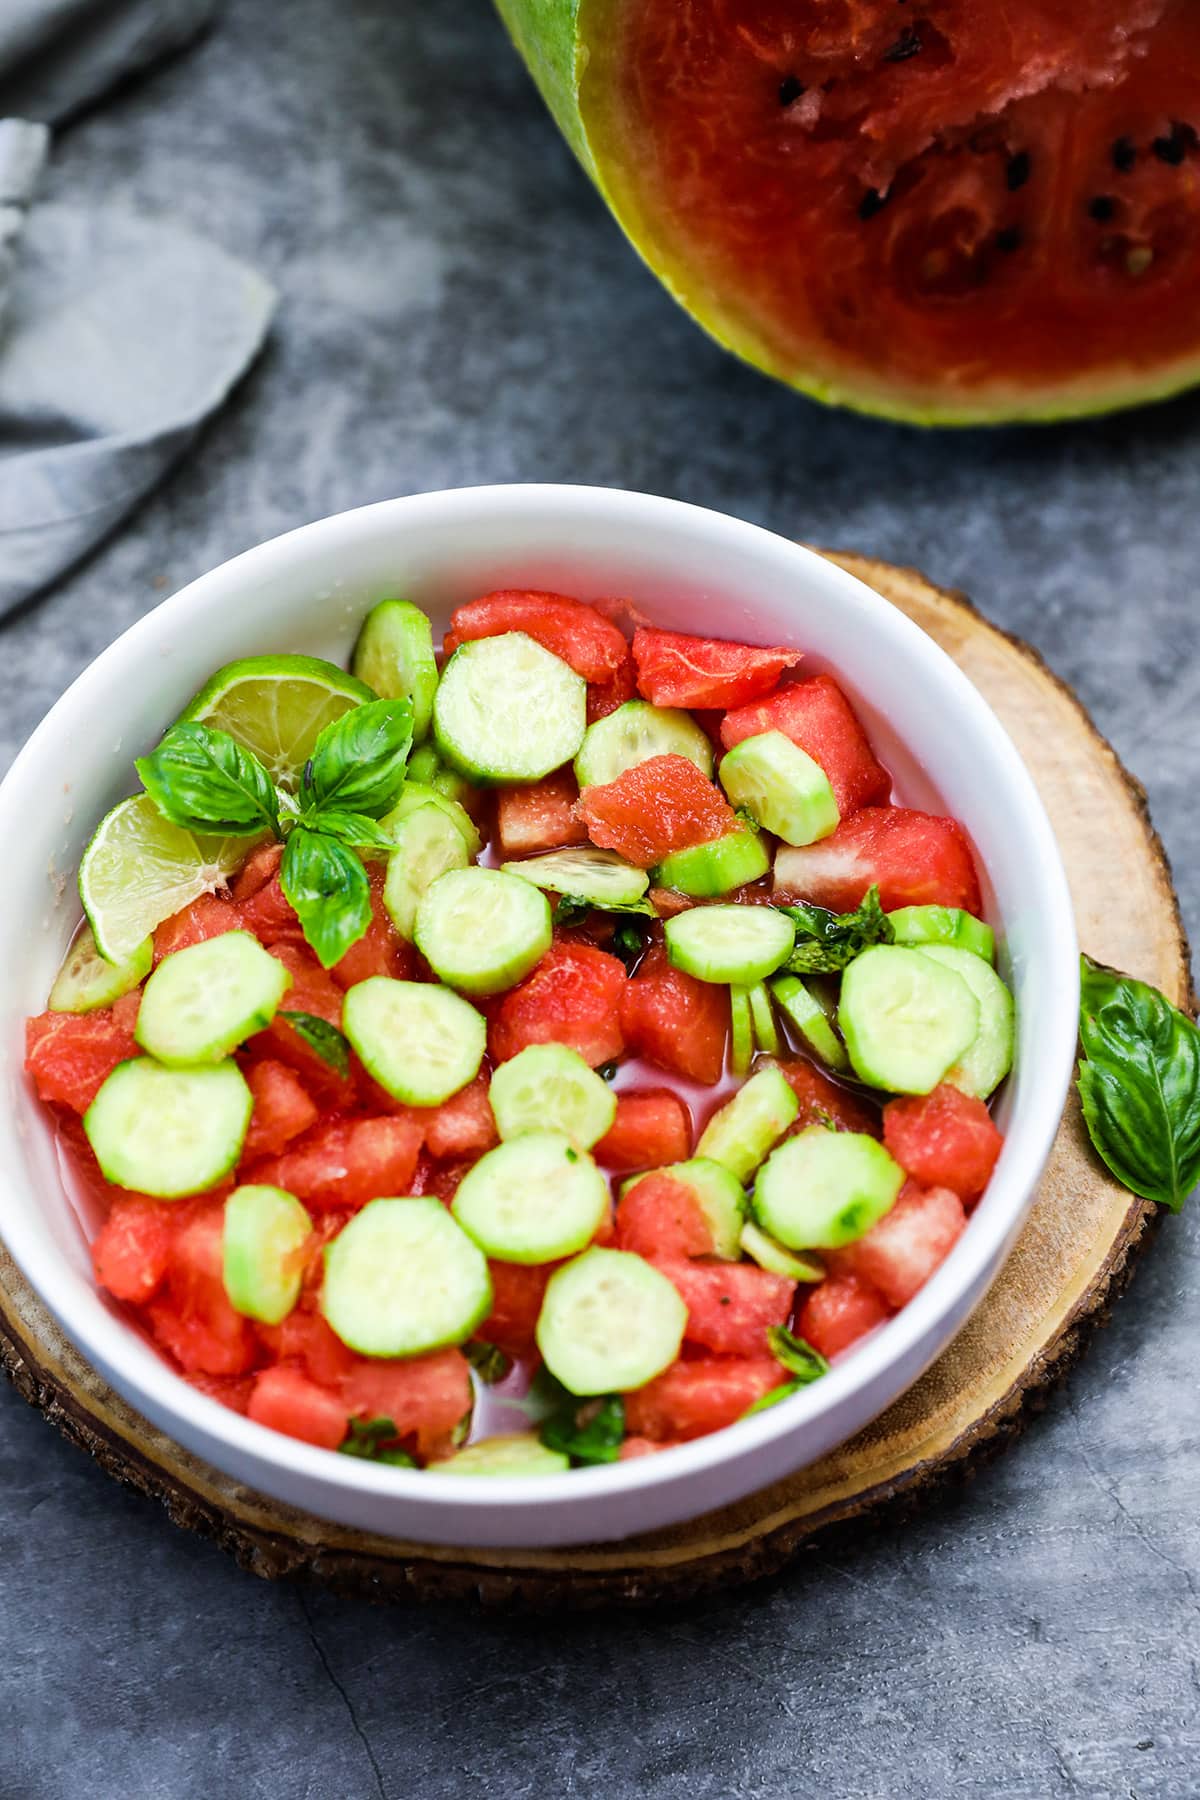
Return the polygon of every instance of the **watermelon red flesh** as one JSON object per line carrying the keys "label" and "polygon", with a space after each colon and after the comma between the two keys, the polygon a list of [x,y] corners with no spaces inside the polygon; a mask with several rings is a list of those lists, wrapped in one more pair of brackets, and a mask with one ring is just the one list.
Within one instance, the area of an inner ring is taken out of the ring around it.
{"label": "watermelon red flesh", "polygon": [[268,1058],[247,1063],[244,1072],[254,1100],[253,1112],[243,1145],[241,1161],[248,1162],[262,1156],[279,1154],[289,1142],[317,1122],[319,1110],[298,1076],[286,1063]]}
{"label": "watermelon red flesh", "polygon": [[144,1303],[155,1293],[167,1273],[175,1228],[171,1203],[163,1203],[132,1193],[121,1193],[114,1201],[105,1222],[92,1245],[92,1257],[98,1283],[116,1298],[136,1304]]}
{"label": "watermelon red flesh", "polygon": [[899,1308],[911,1299],[945,1258],[965,1229],[966,1218],[961,1199],[947,1188],[924,1189],[910,1179],[891,1210],[861,1240],[825,1258],[833,1274],[850,1274],[871,1285],[891,1307]]}
{"label": "watermelon red flesh", "polygon": [[617,958],[586,944],[556,942],[530,975],[507,994],[492,1014],[488,1040],[495,1061],[506,1061],[531,1044],[554,1041],[575,1049],[595,1068],[620,1056],[625,1046],[619,1010],[627,979],[624,965]]}
{"label": "watermelon red flesh", "polygon": [[840,814],[844,816],[858,808],[887,801],[892,785],[890,774],[877,762],[861,725],[840,686],[825,674],[785,686],[766,698],[727,713],[720,726],[721,745],[728,750],[747,737],[774,730],[782,732],[818,763],[829,779]]}
{"label": "watermelon red flesh", "polygon": [[714,709],[739,706],[769,692],[784,671],[800,661],[802,653],[785,647],[763,648],[640,627],[634,633],[632,652],[637,667],[638,687],[644,698],[659,707]]}
{"label": "watermelon red flesh", "polygon": [[599,1163],[619,1173],[658,1167],[687,1159],[691,1153],[692,1123],[690,1110],[678,1094],[668,1089],[629,1089],[617,1095],[616,1117],[608,1133],[595,1145],[593,1153]]}
{"label": "watermelon red flesh", "polygon": [[971,848],[962,828],[953,820],[899,807],[865,807],[845,818],[832,835],[813,845],[779,850],[775,868],[776,899],[805,900],[838,913],[856,908],[872,885],[879,887],[882,907],[888,911],[911,905],[938,904],[979,914],[983,906]]}
{"label": "watermelon red flesh", "polygon": [[278,1156],[261,1161],[243,1170],[246,1180],[277,1186],[297,1196],[308,1208],[319,1211],[360,1207],[379,1195],[406,1194],[415,1171],[424,1131],[419,1113],[405,1112],[388,1116],[335,1120],[317,1126]]}
{"label": "watermelon red flesh", "polygon": [[796,1331],[825,1357],[832,1359],[887,1320],[891,1312],[884,1299],[870,1283],[852,1273],[829,1276],[809,1292],[799,1312],[796,1324]]}
{"label": "watermelon red flesh", "polygon": [[[784,1276],[773,1274],[751,1263],[693,1263],[661,1254],[653,1260],[676,1287],[689,1308],[685,1336],[687,1341],[715,1352],[750,1357],[768,1353],[767,1328],[785,1324],[792,1310],[796,1283]],[[636,1187],[627,1198],[636,1197]]]}
{"label": "watermelon red flesh", "polygon": [[657,1442],[683,1441],[702,1436],[738,1421],[756,1401],[788,1379],[774,1358],[756,1356],[748,1358],[705,1357],[677,1362],[641,1389],[625,1396],[626,1427],[631,1436]]}
{"label": "watermelon red flesh", "polygon": [[455,609],[444,644],[447,657],[465,641],[497,636],[512,631],[522,631],[570,665],[590,683],[610,683],[624,665],[629,651],[623,633],[592,607],[575,599],[552,593],[502,589]]}
{"label": "watermelon red flesh", "polygon": [[191,1202],[175,1202],[180,1218],[172,1233],[165,1285],[142,1310],[157,1341],[167,1349],[184,1370],[214,1375],[238,1375],[254,1365],[257,1343],[250,1323],[233,1309],[225,1292],[223,1277],[223,1196],[206,1196]]}
{"label": "watermelon red flesh", "polygon": [[166,955],[242,927],[245,923],[239,906],[229,897],[204,894],[177,913],[161,923],[153,933],[155,963]]}
{"label": "watermelon red flesh", "polygon": [[452,1453],[454,1438],[473,1404],[469,1364],[461,1351],[452,1348],[405,1360],[375,1360],[356,1356],[353,1367],[340,1384],[340,1394],[350,1415],[363,1418],[388,1417],[396,1424],[398,1437],[412,1442],[420,1459],[439,1458]]}
{"label": "watermelon red flesh", "polygon": [[319,1385],[294,1365],[280,1364],[267,1369],[256,1377],[246,1412],[252,1420],[305,1442],[336,1451],[346,1436],[348,1427],[347,1406],[336,1394]]}
{"label": "watermelon red flesh", "polygon": [[686,757],[674,754],[653,757],[624,771],[614,782],[586,789],[577,810],[594,845],[613,850],[638,867],[651,868],[673,852],[713,841],[735,827],[735,815],[721,791]]}
{"label": "watermelon red flesh", "polygon": [[704,1085],[715,1085],[723,1071],[729,1027],[728,991],[718,985],[705,983],[671,966],[661,945],[650,949],[625,989],[619,1015],[627,1045],[652,1064]]}
{"label": "watermelon red flesh", "polygon": [[606,716],[634,697],[636,690],[636,668],[631,654],[627,652],[622,664],[608,681],[589,684],[587,692],[587,723],[591,724]]}
{"label": "watermelon red flesh", "polygon": [[570,769],[563,769],[533,785],[500,789],[497,801],[497,829],[500,850],[506,858],[522,858],[558,848],[587,843],[587,830],[575,816],[578,788]]}
{"label": "watermelon red flesh", "polygon": [[122,997],[112,1007],[81,1015],[49,1011],[26,1020],[26,1066],[41,1100],[61,1104],[80,1114],[86,1111],[103,1083],[119,1063],[140,1053],[133,1033],[140,1004],[140,991]]}
{"label": "watermelon red flesh", "polygon": [[1004,1141],[982,1101],[943,1083],[927,1095],[893,1100],[883,1110],[883,1130],[886,1147],[909,1175],[925,1186],[950,1188],[968,1206],[980,1197],[989,1180]]}
{"label": "watermelon red flesh", "polygon": [[715,1247],[711,1227],[692,1189],[665,1170],[649,1174],[639,1181],[620,1199],[616,1216],[616,1247],[650,1259],[665,1258],[675,1261],[714,1255]]}
{"label": "watermelon red flesh", "polygon": [[415,1115],[423,1125],[425,1146],[433,1158],[456,1158],[479,1155],[497,1144],[498,1134],[488,1094],[489,1078],[483,1073],[437,1108],[417,1109]]}
{"label": "watermelon red flesh", "polygon": [[478,1338],[494,1344],[508,1355],[519,1360],[536,1356],[535,1330],[549,1278],[561,1264],[519,1265],[493,1260],[489,1265],[493,1291],[492,1311],[476,1332]]}
{"label": "watermelon red flesh", "polygon": [[778,1066],[799,1100],[799,1111],[787,1135],[792,1135],[814,1124],[832,1124],[834,1128],[878,1137],[880,1133],[880,1116],[870,1097],[841,1086],[806,1058],[779,1059]]}
{"label": "watermelon red flesh", "polygon": [[[622,223],[701,321],[752,361],[821,396],[903,416],[953,421],[1094,411],[1187,384],[1200,372],[1197,324],[1200,126],[1200,13],[1190,0],[1022,0],[999,16],[981,0],[935,0],[910,19],[885,0],[832,10],[811,0],[584,0],[575,43],[588,51],[579,97],[546,83]],[[501,0],[501,6],[536,54],[550,30],[527,0]]]}

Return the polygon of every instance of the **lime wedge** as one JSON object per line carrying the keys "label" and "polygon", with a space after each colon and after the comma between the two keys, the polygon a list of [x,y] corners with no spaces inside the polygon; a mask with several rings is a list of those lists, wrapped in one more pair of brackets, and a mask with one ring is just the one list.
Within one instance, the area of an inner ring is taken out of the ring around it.
{"label": "lime wedge", "polygon": [[237,661],[218,670],[188,705],[180,717],[226,731],[259,759],[277,785],[293,792],[322,729],[352,707],[376,697],[370,688],[332,663],[303,655],[262,655]]}
{"label": "lime wedge", "polygon": [[146,793],[120,803],[105,816],[84,853],[79,872],[79,891],[99,952],[107,961],[119,964],[130,958],[158,924],[203,894],[222,886],[260,840],[250,837],[215,837],[194,835],[165,820]]}

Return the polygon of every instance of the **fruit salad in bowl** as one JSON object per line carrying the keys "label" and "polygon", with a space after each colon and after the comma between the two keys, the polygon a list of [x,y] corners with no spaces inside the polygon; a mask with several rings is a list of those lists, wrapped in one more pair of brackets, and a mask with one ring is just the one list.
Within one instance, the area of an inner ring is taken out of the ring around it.
{"label": "fruit salad in bowl", "polygon": [[[675,1517],[692,1459],[737,1439],[792,1443],[792,1465],[821,1449],[820,1391],[857,1393],[895,1363],[881,1351],[942,1285],[950,1328],[973,1296],[946,1279],[988,1213],[1026,1040],[1020,961],[973,825],[938,800],[939,771],[872,726],[851,670],[812,650],[806,631],[693,631],[635,587],[546,587],[543,555],[520,586],[507,554],[496,586],[446,574],[434,598],[359,584],[346,663],[316,654],[302,632],[211,669],[127,765],[126,793],[97,820],[76,869],[82,915],[42,1003],[27,1009],[24,1065],[102,1312],[221,1438],[249,1433],[261,1464],[316,1472],[312,1492],[274,1488],[353,1522],[379,1518],[388,1496],[480,1539],[481,1511],[529,1542],[526,1494],[639,1491],[663,1469]],[[604,1533],[599,1513],[568,1502],[553,1533]],[[722,1485],[693,1479],[684,1511],[713,1503]]]}

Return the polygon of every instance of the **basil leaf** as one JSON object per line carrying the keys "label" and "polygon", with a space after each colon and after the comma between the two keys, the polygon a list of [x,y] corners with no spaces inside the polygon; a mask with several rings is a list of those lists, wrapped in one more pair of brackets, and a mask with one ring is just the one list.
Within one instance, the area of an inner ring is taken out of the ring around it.
{"label": "basil leaf", "polygon": [[325,1063],[344,1078],[349,1074],[350,1043],[340,1030],[320,1017],[301,1011],[281,1009],[277,1016],[289,1022],[297,1034]]}
{"label": "basil leaf", "polygon": [[305,938],[324,967],[331,967],[367,930],[373,918],[368,877],[359,856],[333,838],[299,825],[287,837],[280,872],[282,890],[299,917]]}
{"label": "basil leaf", "polygon": [[394,805],[405,778],[407,760],[412,741],[412,705],[408,699],[369,701],[348,710],[319,733],[313,754],[302,773],[301,806],[308,811],[331,809],[379,817]]}
{"label": "basil leaf", "polygon": [[339,1447],[339,1453],[392,1465],[413,1468],[418,1467],[413,1457],[393,1442],[398,1436],[396,1424],[391,1418],[382,1415],[369,1419],[350,1418],[347,1435]]}
{"label": "basil leaf", "polygon": [[624,920],[616,926],[610,946],[612,953],[619,957],[629,973],[633,968],[640,959],[646,948],[646,935],[643,929],[632,920]]}
{"label": "basil leaf", "polygon": [[782,1326],[768,1327],[767,1336],[770,1349],[777,1361],[795,1377],[797,1385],[807,1385],[829,1372],[829,1364],[827,1360],[806,1341]]}
{"label": "basil leaf", "polygon": [[375,820],[360,813],[331,808],[327,809],[310,809],[301,815],[300,822],[305,827],[335,838],[350,848],[389,854],[395,847],[394,839]]}
{"label": "basil leaf", "polygon": [[556,924],[571,926],[578,923],[592,910],[615,915],[631,915],[655,919],[658,915],[652,904],[646,899],[623,903],[565,895],[559,898],[554,909],[553,917]]}
{"label": "basil leaf", "polygon": [[512,1370],[512,1360],[495,1345],[484,1340],[472,1340],[464,1346],[464,1353],[472,1367],[486,1385],[494,1385],[504,1380]]}
{"label": "basil leaf", "polygon": [[552,917],[554,924],[563,927],[572,927],[582,922],[592,910],[592,903],[579,897],[563,895],[559,898],[554,907]]}
{"label": "basil leaf", "polygon": [[864,949],[875,943],[891,943],[895,932],[881,906],[878,887],[872,886],[854,912],[838,914],[804,903],[779,908],[796,926],[796,945],[785,966],[791,973],[835,972],[843,969]]}
{"label": "basil leaf", "polygon": [[269,831],[277,838],[281,835],[278,798],[270,777],[258,760],[229,734],[194,722],[172,726],[152,753],[134,764],[145,788],[164,817],[186,830],[245,837]]}
{"label": "basil leaf", "polygon": [[1089,1135],[1098,1154],[1117,1179],[1133,1193],[1177,1211],[1200,1180],[1200,1029],[1153,987],[1095,963],[1081,957],[1080,1037],[1085,1059],[1080,1062],[1078,1085]]}
{"label": "basil leaf", "polygon": [[540,1433],[542,1445],[570,1456],[573,1463],[589,1465],[605,1464],[618,1460],[625,1435],[625,1412],[623,1399],[617,1394],[598,1400],[581,1400],[573,1396],[543,1423]]}

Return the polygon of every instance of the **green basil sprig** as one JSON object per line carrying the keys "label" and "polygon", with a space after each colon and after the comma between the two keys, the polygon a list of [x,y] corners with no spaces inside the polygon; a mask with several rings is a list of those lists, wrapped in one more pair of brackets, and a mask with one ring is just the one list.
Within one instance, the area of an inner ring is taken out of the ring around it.
{"label": "green basil sprig", "polygon": [[772,1407],[829,1372],[829,1362],[808,1343],[782,1326],[768,1328],[767,1336],[770,1349],[776,1359],[792,1378],[770,1390],[751,1405],[744,1416],[748,1416]]}
{"label": "green basil sprig", "polygon": [[391,808],[403,782],[412,741],[412,711],[410,703],[381,700],[364,703],[343,713],[322,731],[300,780],[301,813],[322,814],[332,809],[376,819]]}
{"label": "green basil sprig", "polygon": [[350,1418],[347,1435],[339,1447],[340,1453],[389,1465],[412,1468],[417,1466],[414,1458],[394,1441],[398,1436],[397,1426],[391,1418],[381,1415],[370,1419]]}
{"label": "green basil sprig", "polygon": [[287,835],[279,879],[284,893],[299,918],[303,934],[324,967],[330,967],[367,932],[372,917],[369,881],[361,859],[337,838],[300,825]]}
{"label": "green basil sprig", "polygon": [[136,761],[137,772],[159,811],[172,822],[188,830],[234,836],[266,833],[281,836],[279,799],[271,779],[257,758],[228,734],[193,722],[172,726],[153,753]]}
{"label": "green basil sprig", "polygon": [[878,943],[891,943],[894,939],[894,930],[881,906],[878,886],[871,886],[858,908],[849,913],[838,914],[804,903],[779,908],[796,926],[796,946],[784,966],[794,973],[830,973],[842,970],[865,948]]}
{"label": "green basil sprig", "polygon": [[1083,1053],[1077,1081],[1086,1125],[1095,1150],[1116,1178],[1132,1192],[1177,1212],[1200,1180],[1200,1029],[1156,989],[1083,957],[1081,961],[1080,1037]]}
{"label": "green basil sprig", "polygon": [[303,1011],[281,1009],[277,1016],[288,1021],[301,1039],[330,1067],[343,1078],[348,1076],[350,1067],[350,1043],[339,1029],[322,1018]]}
{"label": "green basil sprig", "polygon": [[540,1440],[546,1447],[569,1456],[574,1465],[600,1465],[618,1460],[625,1435],[625,1407],[620,1395],[611,1395],[599,1400],[583,1400],[568,1394],[562,1405],[541,1425]]}

